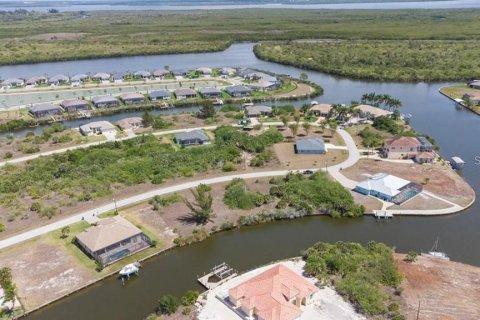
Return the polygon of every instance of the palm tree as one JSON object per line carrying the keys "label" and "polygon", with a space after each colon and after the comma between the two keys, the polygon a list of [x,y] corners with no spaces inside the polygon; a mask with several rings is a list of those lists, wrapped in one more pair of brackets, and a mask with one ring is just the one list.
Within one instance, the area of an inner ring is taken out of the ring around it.
{"label": "palm tree", "polygon": [[200,224],[206,224],[211,218],[213,212],[212,205],[213,201],[213,197],[211,191],[211,187],[203,184],[201,184],[195,189],[191,189],[191,192],[196,202],[191,202],[185,198],[183,200],[185,204],[191,211],[189,214],[193,220]]}
{"label": "palm tree", "polygon": [[288,116],[286,115],[282,115],[280,119],[283,124],[284,127],[287,127],[288,125],[289,120],[290,120]]}
{"label": "palm tree", "polygon": [[302,126],[305,131],[307,136],[308,136],[311,128],[311,124],[308,122],[303,122]]}
{"label": "palm tree", "polygon": [[299,127],[299,124],[297,123],[293,124],[292,123],[289,127],[292,133],[293,137],[295,137],[297,135]]}
{"label": "palm tree", "polygon": [[298,124],[301,118],[301,116],[299,112],[295,112],[293,117],[295,122]]}

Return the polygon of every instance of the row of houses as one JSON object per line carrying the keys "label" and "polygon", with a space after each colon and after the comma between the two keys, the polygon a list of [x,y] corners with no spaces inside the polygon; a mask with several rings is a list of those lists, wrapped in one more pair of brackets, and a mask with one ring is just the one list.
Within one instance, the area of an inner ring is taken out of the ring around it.
{"label": "row of houses", "polygon": [[[368,120],[372,120],[378,117],[383,116],[391,116],[393,113],[390,111],[369,105],[363,104],[356,106],[352,109],[357,111],[360,118],[363,118]],[[320,104],[316,103],[309,109],[315,116],[319,117],[330,118],[335,113],[332,113],[333,105],[331,104]]]}

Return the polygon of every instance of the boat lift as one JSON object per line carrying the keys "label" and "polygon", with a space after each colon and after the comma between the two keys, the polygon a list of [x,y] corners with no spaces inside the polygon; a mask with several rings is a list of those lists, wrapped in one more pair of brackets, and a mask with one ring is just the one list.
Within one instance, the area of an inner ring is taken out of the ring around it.
{"label": "boat lift", "polygon": [[210,271],[202,276],[197,277],[198,282],[206,288],[210,290],[231,279],[237,276],[237,271],[224,262],[218,265],[217,265],[210,269]]}

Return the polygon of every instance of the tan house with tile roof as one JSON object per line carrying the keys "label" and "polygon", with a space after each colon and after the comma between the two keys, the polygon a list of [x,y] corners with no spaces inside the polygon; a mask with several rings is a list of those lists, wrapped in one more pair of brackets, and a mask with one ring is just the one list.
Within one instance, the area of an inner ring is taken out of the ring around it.
{"label": "tan house with tile roof", "polygon": [[421,144],[417,138],[413,137],[407,137],[399,136],[401,137],[396,137],[385,140],[383,149],[385,156],[389,159],[411,159],[416,157]]}

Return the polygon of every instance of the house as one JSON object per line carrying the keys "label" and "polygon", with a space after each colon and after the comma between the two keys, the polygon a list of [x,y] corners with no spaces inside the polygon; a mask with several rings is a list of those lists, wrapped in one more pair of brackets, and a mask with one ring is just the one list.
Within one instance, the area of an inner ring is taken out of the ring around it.
{"label": "house", "polygon": [[64,75],[56,75],[48,79],[48,84],[50,85],[54,85],[54,86],[68,83],[70,78]]}
{"label": "house", "polygon": [[278,88],[279,87],[279,83],[269,81],[261,79],[262,80],[256,81],[258,82],[253,82],[248,85],[251,89],[256,90],[263,91],[274,90]]}
{"label": "house", "polygon": [[239,309],[246,315],[248,319],[267,320],[299,320],[302,314],[301,306],[309,304],[313,298],[314,294],[318,292],[319,288],[281,263],[232,288],[228,292],[228,300],[234,307]]}
{"label": "house", "polygon": [[100,96],[94,97],[93,96],[92,101],[95,107],[99,108],[110,107],[117,107],[119,104],[118,100],[114,97],[110,95],[105,95],[107,96]]}
{"label": "house", "polygon": [[191,130],[193,131],[189,131],[178,134],[176,134],[174,139],[175,143],[179,144],[183,146],[200,145],[209,144],[210,140],[206,133],[202,130]]}
{"label": "house", "polygon": [[434,148],[433,146],[427,138],[422,136],[420,136],[416,139],[420,142],[420,146],[418,147],[418,151],[425,152],[432,152]]}
{"label": "house", "polygon": [[150,99],[150,100],[154,101],[161,100],[168,100],[171,98],[168,90],[154,90],[156,91],[151,91],[148,95]]}
{"label": "house", "polygon": [[163,69],[158,69],[153,72],[153,76],[157,79],[161,79],[170,74],[171,72],[169,70]]}
{"label": "house", "polygon": [[470,82],[469,81],[468,86],[471,88],[476,89],[480,89],[480,80],[474,80]]}
{"label": "house", "polygon": [[435,159],[435,155],[433,152],[421,151],[423,152],[418,152],[416,156],[415,155],[415,160],[416,162],[421,164],[428,163],[433,163]]}
{"label": "house", "polygon": [[111,123],[107,121],[94,121],[96,122],[91,122],[80,126],[80,131],[83,135],[87,136],[92,135],[99,135],[107,133],[107,134],[116,132],[116,130],[115,126]]}
{"label": "house", "polygon": [[149,238],[138,228],[120,216],[114,216],[114,217],[102,219],[96,223],[96,225],[90,227],[76,236],[76,242],[84,252],[104,266],[112,263],[141,250],[150,247],[151,243]]}
{"label": "house", "polygon": [[323,140],[319,138],[309,138],[307,139],[301,139],[296,141],[295,148],[295,152],[298,154],[325,154],[327,150],[325,144]]}
{"label": "house", "polygon": [[318,117],[322,117],[326,118],[329,117],[330,112],[332,108],[332,104],[314,104],[310,109],[310,110],[314,115]]}
{"label": "house", "polygon": [[254,118],[262,116],[267,117],[272,116],[272,108],[268,106],[248,106],[245,108],[246,114],[246,116],[250,118]]}
{"label": "house", "polygon": [[92,76],[92,80],[97,81],[105,82],[109,82],[111,77],[112,76],[108,73],[101,72],[97,73]]}
{"label": "house", "polygon": [[183,79],[184,76],[188,75],[189,71],[188,69],[175,69],[177,70],[172,70],[171,73],[178,79]]}
{"label": "house", "polygon": [[124,77],[124,75],[120,73],[117,73],[113,75],[113,79],[114,83],[123,83]]}
{"label": "house", "polygon": [[143,70],[139,70],[141,71],[138,71],[134,73],[134,77],[138,79],[149,79],[151,77],[151,73],[147,71]]}
{"label": "house", "polygon": [[120,98],[123,103],[127,105],[144,103],[145,102],[145,98],[143,94],[137,93],[125,93],[120,95]]}
{"label": "house", "polygon": [[202,97],[205,98],[221,97],[222,96],[222,92],[220,89],[211,87],[203,87],[205,88],[200,88],[199,92]]}
{"label": "house", "polygon": [[88,110],[90,106],[88,102],[84,100],[78,99],[69,99],[62,101],[60,105],[63,108],[68,112],[75,112],[83,110]]}
{"label": "house", "polygon": [[405,137],[396,137],[385,140],[383,148],[383,152],[388,159],[410,159],[415,158],[421,145],[420,141],[414,137]]}
{"label": "house", "polygon": [[392,175],[390,175],[383,173],[379,173],[366,180],[359,182],[353,190],[362,194],[376,197],[382,200],[399,204],[411,198],[422,191],[422,186]]}
{"label": "house", "polygon": [[51,103],[44,103],[40,104],[37,104],[30,107],[29,108],[29,113],[33,115],[34,117],[39,118],[56,115],[60,115],[61,113],[61,109],[57,106]]}
{"label": "house", "polygon": [[17,78],[7,78],[9,79],[5,79],[2,83],[2,86],[5,87],[16,87],[23,86],[24,84],[24,80]]}
{"label": "house", "polygon": [[461,104],[465,106],[467,104],[465,103],[469,101],[474,105],[480,105],[480,94],[476,93],[477,94],[465,93],[462,97]]}
{"label": "house", "polygon": [[41,76],[37,77],[33,77],[28,79],[25,83],[28,86],[37,86],[39,85],[47,82],[47,79],[44,77]]}
{"label": "house", "polygon": [[72,83],[78,83],[84,82],[89,79],[89,76],[86,74],[77,74],[73,76],[72,75],[71,79],[70,79]]}
{"label": "house", "polygon": [[182,99],[195,98],[197,95],[196,91],[193,90],[188,88],[179,88],[174,91],[174,93],[177,99]]}
{"label": "house", "polygon": [[199,67],[201,68],[197,68],[196,71],[203,75],[210,75],[214,72],[213,71],[211,68],[207,67]]}
{"label": "house", "polygon": [[143,127],[143,119],[140,117],[131,117],[129,118],[125,118],[120,120],[116,123],[122,130],[133,129],[133,130],[139,128]]}
{"label": "house", "polygon": [[238,71],[234,68],[227,67],[223,67],[220,69],[220,73],[225,76],[234,76],[237,72]]}
{"label": "house", "polygon": [[354,108],[359,111],[360,115],[361,118],[365,118],[373,120],[374,119],[380,116],[389,116],[393,114],[392,112],[376,107],[369,105],[361,104]]}
{"label": "house", "polygon": [[225,90],[230,96],[235,97],[247,96],[251,94],[252,90],[252,89],[242,85],[236,85],[225,88]]}

